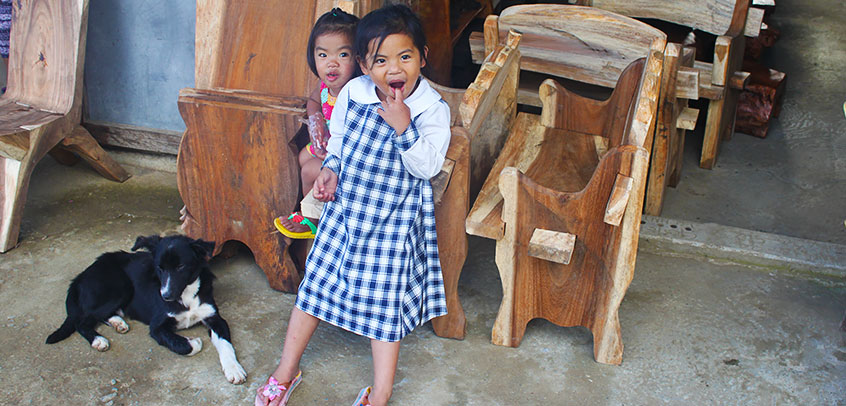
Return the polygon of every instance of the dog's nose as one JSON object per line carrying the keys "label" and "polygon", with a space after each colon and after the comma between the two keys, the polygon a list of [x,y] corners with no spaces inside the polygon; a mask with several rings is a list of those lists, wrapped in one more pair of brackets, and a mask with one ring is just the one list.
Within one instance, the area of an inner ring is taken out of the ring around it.
{"label": "dog's nose", "polygon": [[161,290],[160,293],[163,300],[168,301],[168,302],[176,300],[176,299],[170,291],[165,290]]}

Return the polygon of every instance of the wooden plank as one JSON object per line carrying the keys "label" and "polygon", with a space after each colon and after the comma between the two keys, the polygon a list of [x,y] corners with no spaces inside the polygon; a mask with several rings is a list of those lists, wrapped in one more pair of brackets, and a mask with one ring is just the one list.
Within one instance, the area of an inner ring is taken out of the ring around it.
{"label": "wooden plank", "polygon": [[591,6],[632,17],[645,18],[652,18],[670,22],[708,32],[717,35],[725,34],[729,30],[734,13],[736,0],[677,0],[670,2],[662,0],[591,0]]}
{"label": "wooden plank", "polygon": [[[43,0],[34,0],[25,2],[16,1],[12,3],[14,19],[13,28],[10,33],[10,42],[18,45],[9,48],[7,90],[3,97],[40,110],[60,114],[72,113],[75,105],[81,106],[81,100],[82,78],[85,50],[85,36],[87,28],[88,0],[63,1]],[[75,119],[79,119],[79,111],[75,111]]]}
{"label": "wooden plank", "polygon": [[[513,6],[503,11],[499,18],[500,39],[505,36],[506,30],[513,29],[523,34],[520,49],[522,56],[520,68],[607,87],[614,87],[622,71],[634,60],[646,54],[654,38],[666,39],[665,33],[627,17],[588,7],[544,4]],[[568,32],[579,32],[578,36],[562,34]]]}
{"label": "wooden plank", "polygon": [[744,29],[744,35],[748,37],[756,37],[759,35],[762,28],[765,10],[761,8],[751,7],[748,10],[746,22]]}
{"label": "wooden plank", "polygon": [[613,226],[619,226],[629,200],[633,185],[633,178],[618,174],[616,179],[606,206],[604,220],[605,223]]}
{"label": "wooden plank", "polygon": [[686,106],[679,115],[676,124],[678,128],[686,130],[694,130],[695,128],[699,113],[698,109],[691,108]]}
{"label": "wooden plank", "polygon": [[122,182],[128,179],[130,176],[116,161],[107,154],[86,129],[79,125],[74,128],[71,134],[67,135],[61,142],[62,146],[75,153],[83,159],[93,168],[104,177],[113,181]]}
{"label": "wooden plank", "polygon": [[544,130],[540,127],[538,116],[522,113],[517,115],[509,140],[500,152],[499,157],[490,172],[466,219],[466,229],[468,234],[499,240],[503,234],[503,224],[500,214],[502,207],[502,197],[499,191],[499,175],[506,165],[525,171],[534,160],[539,152],[539,148],[525,148],[525,146],[538,146],[543,138]]}
{"label": "wooden plank", "polygon": [[[245,3],[241,0],[210,0],[197,2],[197,11],[195,49],[195,88],[212,89],[217,88],[250,90],[275,95],[307,96],[313,89],[314,76],[306,66],[307,41],[311,26],[316,17],[330,9],[333,2],[327,0],[318,8],[318,0],[292,2],[285,0],[271,0]],[[279,80],[281,72],[285,72],[285,80]],[[284,39],[285,46],[279,46],[280,39]]]}
{"label": "wooden plank", "polygon": [[482,60],[487,59],[487,56],[492,54],[499,43],[499,33],[498,16],[494,15],[490,15],[486,17],[483,29],[484,36],[483,39],[484,53],[482,56]]}
{"label": "wooden plank", "polygon": [[676,98],[684,99],[697,100],[700,96],[699,92],[700,88],[700,71],[686,66],[680,66],[678,72],[676,81],[675,94]]}
{"label": "wooden plank", "polygon": [[183,132],[134,126],[125,124],[110,123],[95,121],[89,121],[82,124],[94,137],[100,144],[105,145],[159,153],[171,155],[177,155],[180,142],[182,138]]}
{"label": "wooden plank", "polygon": [[646,147],[650,150],[650,166],[647,183],[646,198],[644,209],[647,214],[659,216],[663,208],[664,194],[670,169],[668,163],[674,159],[676,140],[678,133],[676,126],[676,119],[679,101],[676,96],[676,88],[682,53],[682,45],[677,43],[669,43],[665,49],[657,113],[655,134],[651,144],[647,141]]}
{"label": "wooden plank", "polygon": [[492,59],[482,66],[476,78],[465,91],[460,108],[463,126],[467,129],[474,139],[480,128],[493,109],[502,88],[513,65],[519,65],[521,53],[517,48],[520,42],[521,35],[512,31],[509,35],[506,45],[495,50],[491,55]]}
{"label": "wooden plank", "polygon": [[528,255],[537,258],[566,265],[570,262],[576,240],[576,236],[568,233],[549,230],[535,229],[531,237],[528,248]]}

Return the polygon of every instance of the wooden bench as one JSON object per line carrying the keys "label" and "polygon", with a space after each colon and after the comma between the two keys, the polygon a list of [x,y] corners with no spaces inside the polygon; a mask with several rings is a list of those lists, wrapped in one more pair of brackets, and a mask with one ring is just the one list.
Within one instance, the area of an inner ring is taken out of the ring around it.
{"label": "wooden bench", "polygon": [[[513,28],[523,33],[522,51],[542,41],[567,56],[568,66],[560,71],[570,80],[594,80],[598,65],[606,72],[616,72],[613,91],[607,100],[597,100],[575,94],[552,80],[543,81],[539,93],[543,106],[541,116],[519,113],[509,137],[465,222],[468,233],[496,240],[496,260],[503,286],[503,297],[492,333],[493,344],[519,346],[529,320],[540,317],[562,326],[585,326],[594,334],[594,352],[597,362],[619,364],[623,355],[617,309],[633,276],[649,152],[644,146],[655,126],[666,40],[663,33],[636,20],[595,8],[546,5],[513,6],[503,12],[503,17],[520,15],[521,26]],[[631,49],[641,49],[641,55],[632,55]],[[548,24],[540,22],[554,22],[554,36]]]}
{"label": "wooden bench", "polygon": [[12,2],[13,12],[7,90],[0,98],[0,253],[13,249],[17,243],[30,177],[35,166],[49,151],[62,163],[73,163],[77,158],[67,152],[78,154],[104,177],[121,183],[131,176],[103,150],[96,141],[81,125],[82,90],[88,10],[88,0],[23,0]]}
{"label": "wooden bench", "polygon": [[[705,131],[700,160],[700,167],[710,169],[715,165],[721,140],[730,139],[734,131],[738,97],[748,80],[749,73],[743,71],[742,64],[746,36],[757,37],[760,31],[764,15],[764,9],[749,6],[752,0],[680,0],[669,2],[658,0],[579,0],[580,3],[632,17],[656,19],[681,25],[716,35],[711,62],[696,61],[692,70],[687,66],[682,70],[687,73],[700,73],[699,96],[709,100]],[[697,55],[701,59],[707,55]]]}

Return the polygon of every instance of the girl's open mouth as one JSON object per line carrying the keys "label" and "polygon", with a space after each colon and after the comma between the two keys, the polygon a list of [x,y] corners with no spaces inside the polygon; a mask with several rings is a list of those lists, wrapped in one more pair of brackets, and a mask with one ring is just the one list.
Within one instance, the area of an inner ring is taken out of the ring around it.
{"label": "girl's open mouth", "polygon": [[337,73],[331,72],[333,73],[327,73],[326,77],[328,81],[333,81],[339,78],[339,74]]}
{"label": "girl's open mouth", "polygon": [[388,83],[391,89],[400,89],[402,92],[404,89],[405,81],[393,81]]}

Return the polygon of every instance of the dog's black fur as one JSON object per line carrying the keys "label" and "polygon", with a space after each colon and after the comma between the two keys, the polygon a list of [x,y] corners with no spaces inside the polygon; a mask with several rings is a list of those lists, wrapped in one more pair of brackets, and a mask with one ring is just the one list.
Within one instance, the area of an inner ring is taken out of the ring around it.
{"label": "dog's black fur", "polygon": [[202,340],[195,338],[189,339],[174,333],[178,329],[185,329],[201,321],[207,327],[219,354],[224,373],[231,383],[242,383],[247,375],[237,361],[231,342],[228,324],[219,314],[213,297],[212,284],[214,277],[207,262],[215,243],[176,235],[164,237],[154,236],[138,237],[131,251],[145,249],[150,252],[141,251],[129,253],[122,251],[103,254],[71,282],[66,299],[67,318],[61,326],[47,338],[46,343],[52,344],[67,338],[76,330],[96,349],[104,352],[109,346],[108,340],[96,333],[95,327],[101,322],[111,325],[120,333],[128,332],[129,327],[120,316],[124,315],[149,325],[149,333],[156,342],[179,354],[194,355],[202,349]]}

